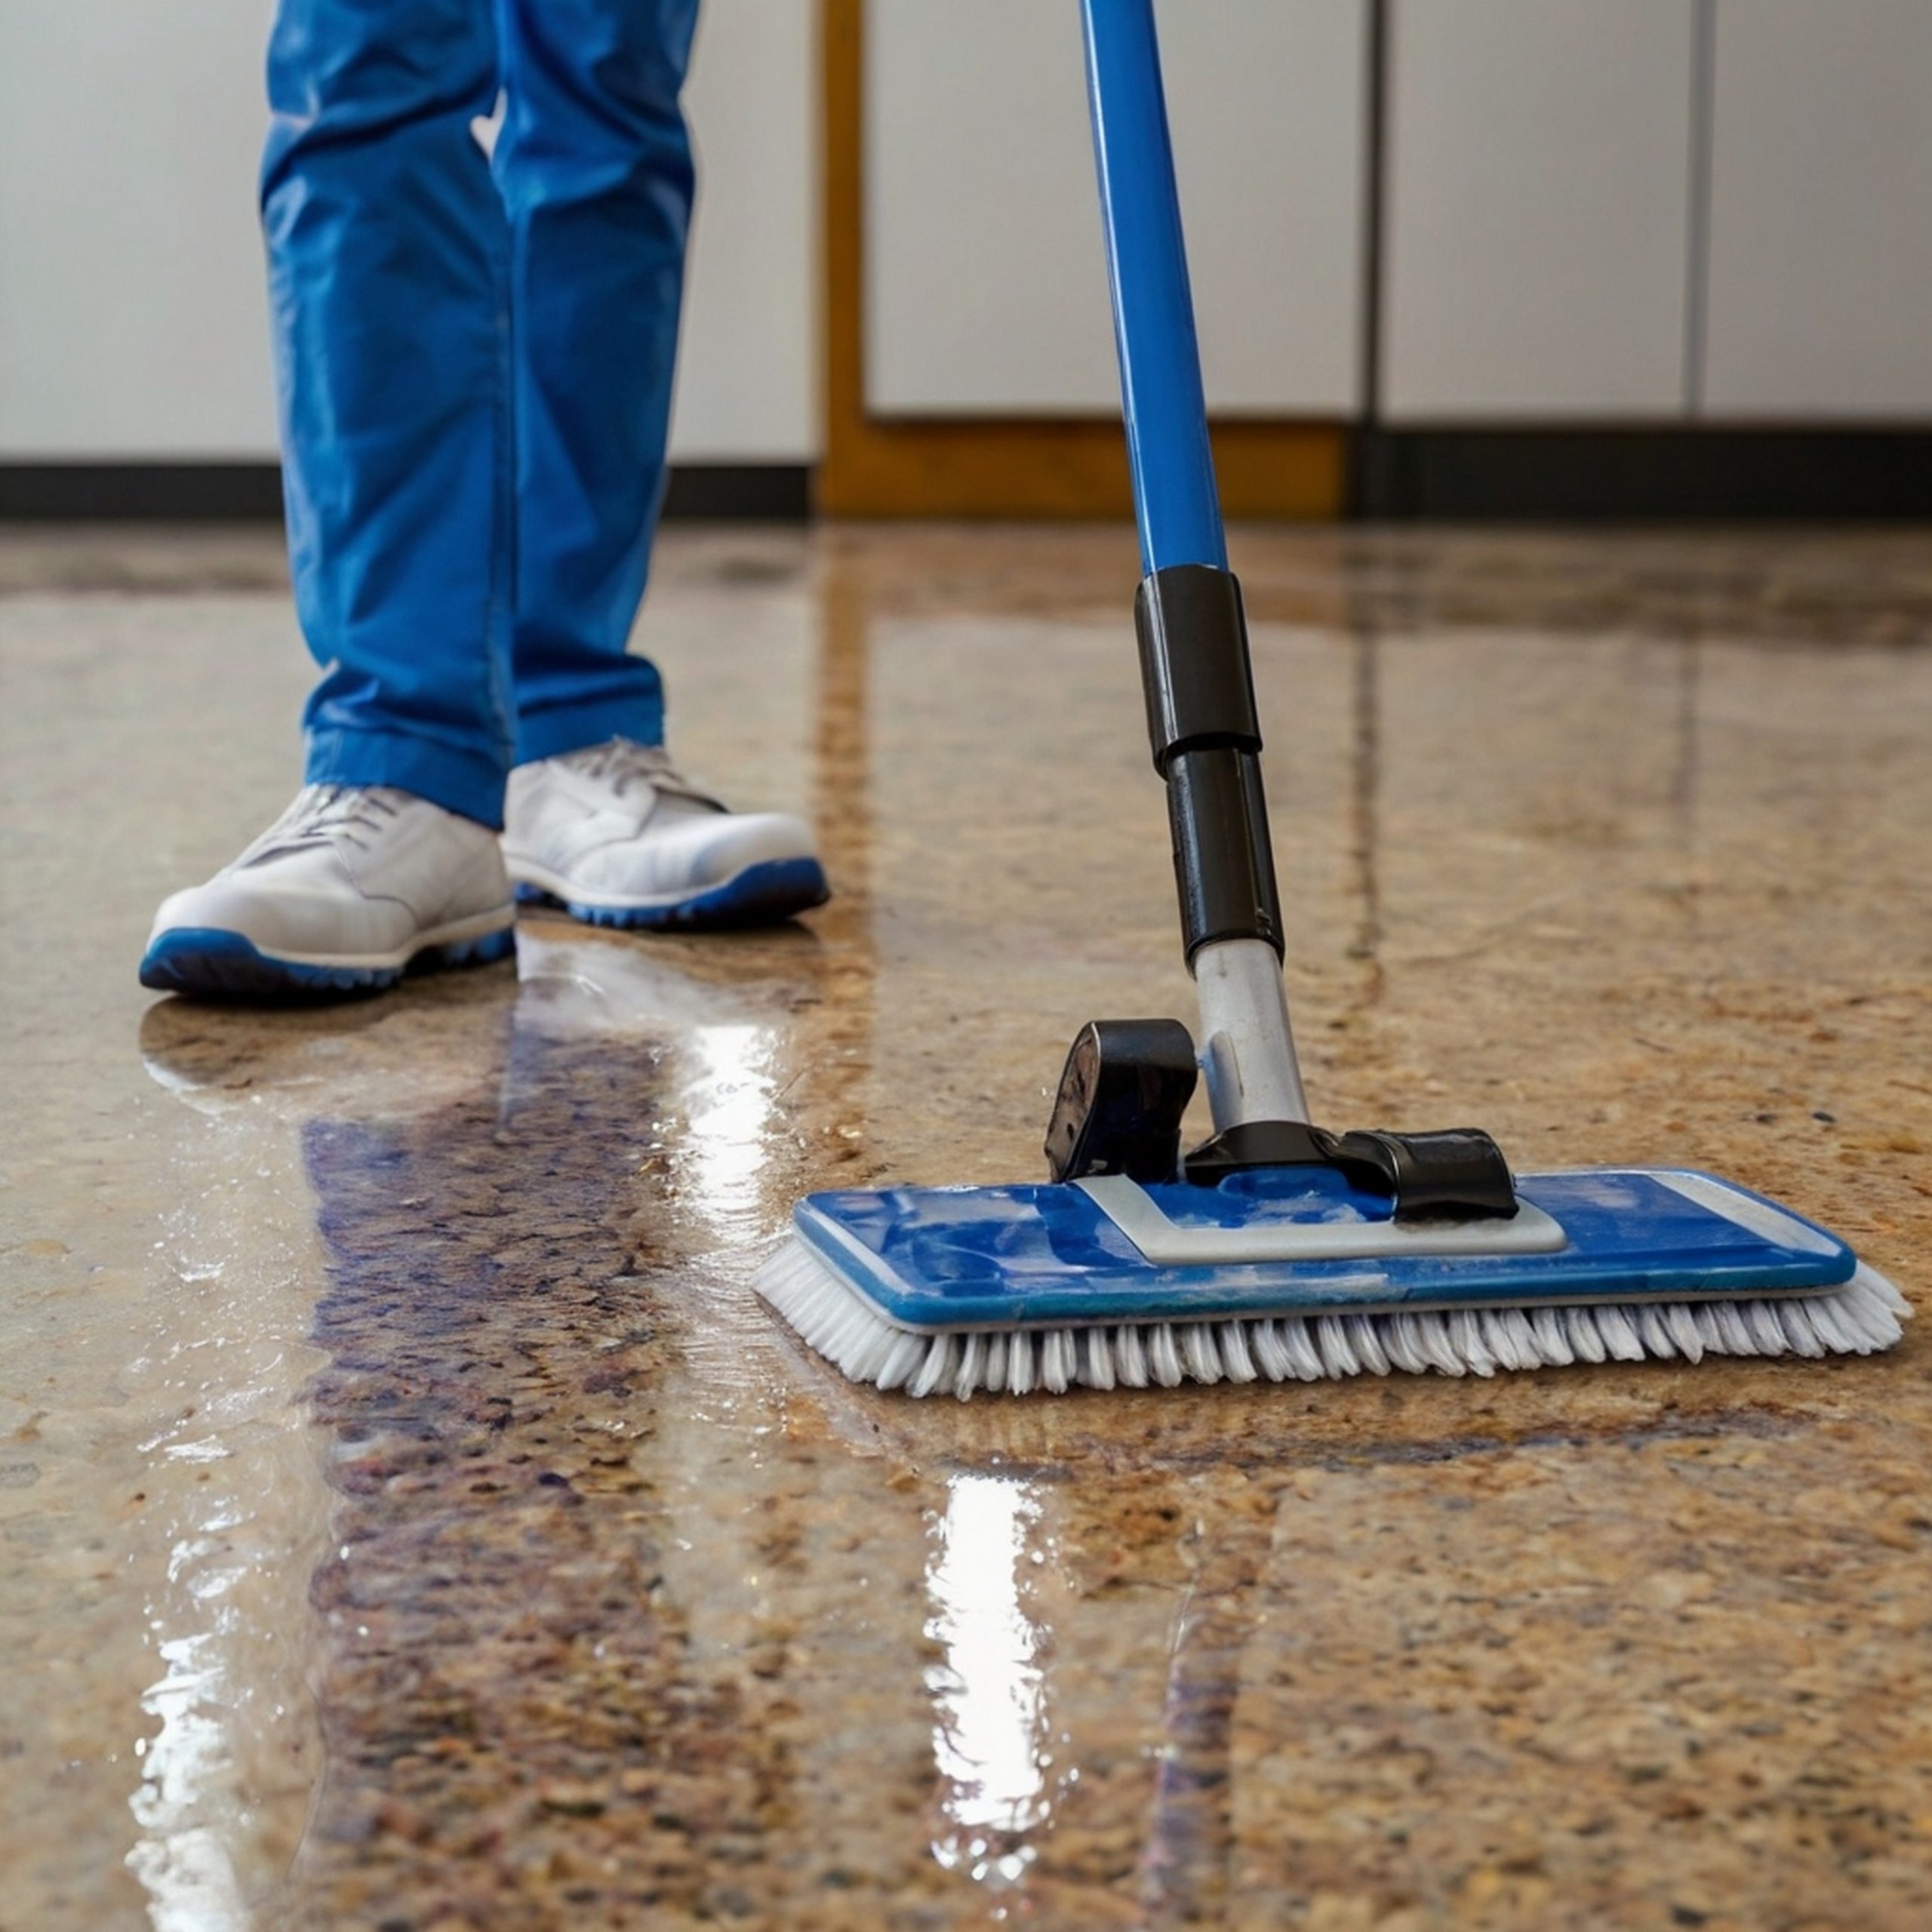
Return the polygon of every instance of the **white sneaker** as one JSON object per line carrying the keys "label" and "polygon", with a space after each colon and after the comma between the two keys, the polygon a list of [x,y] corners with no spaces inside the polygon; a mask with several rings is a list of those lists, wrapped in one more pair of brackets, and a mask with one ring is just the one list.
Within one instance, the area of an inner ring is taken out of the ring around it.
{"label": "white sneaker", "polygon": [[682,778],[662,749],[617,737],[602,744],[517,766],[509,775],[503,847],[519,897],[561,902],[574,916],[595,924],[652,928],[685,928],[777,921],[826,900],[829,891],[808,826],[790,815],[736,814]]}
{"label": "white sneaker", "polygon": [[504,957],[514,949],[514,906],[496,834],[484,826],[393,787],[308,785],[277,822],[208,883],[174,894],[162,905],[140,969],[141,983],[154,989],[200,995],[350,992],[389,986],[413,967],[479,963]]}

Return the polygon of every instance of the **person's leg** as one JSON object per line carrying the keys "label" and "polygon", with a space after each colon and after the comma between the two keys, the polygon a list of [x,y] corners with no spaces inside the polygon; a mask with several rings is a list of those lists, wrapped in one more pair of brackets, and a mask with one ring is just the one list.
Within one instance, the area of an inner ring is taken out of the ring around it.
{"label": "person's leg", "polygon": [[680,104],[697,0],[499,0],[506,108],[494,158],[512,236],[518,512],[512,662],[517,729],[503,851],[521,897],[556,900],[586,920],[630,927],[690,927],[779,918],[821,902],[828,888],[808,827],[789,815],[734,813],[686,783],[662,753],[663,694],[655,667],[626,648],[646,580],[662,487],[694,174]]}
{"label": "person's leg", "polygon": [[626,648],[644,588],[662,488],[694,174],[680,103],[697,0],[498,0],[506,104],[493,160],[511,235],[518,516],[512,642],[516,762],[544,759],[618,737],[654,746],[663,737],[663,694],[655,667]]}
{"label": "person's leg", "polygon": [[507,580],[510,546],[506,234],[500,205],[469,124],[495,97],[498,67],[491,0],[280,0],[268,63],[272,122],[260,182],[277,355],[291,567],[302,629],[324,675],[306,709],[308,783],[277,823],[211,879],[163,902],[140,970],[144,985],[193,995],[346,992],[390,985],[413,968],[499,959],[513,948],[514,909],[498,838],[509,761]]}
{"label": "person's leg", "polygon": [[511,500],[507,239],[501,204],[470,125],[496,98],[500,66],[491,0],[280,0],[268,62],[272,122],[260,183],[278,370],[291,565],[301,626],[325,674],[305,712],[311,783],[398,787],[489,826],[500,826],[511,731],[508,671]]}

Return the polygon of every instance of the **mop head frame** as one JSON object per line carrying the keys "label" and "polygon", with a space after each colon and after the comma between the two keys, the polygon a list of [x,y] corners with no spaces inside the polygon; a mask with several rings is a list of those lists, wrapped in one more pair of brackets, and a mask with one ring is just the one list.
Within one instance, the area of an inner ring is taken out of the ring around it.
{"label": "mop head frame", "polygon": [[1333,1169],[1249,1170],[1208,1187],[1183,1181],[1143,1186],[1118,1174],[1060,1183],[823,1192],[798,1204],[793,1236],[760,1271],[758,1291],[801,1339],[854,1380],[920,1396],[1273,1380],[1310,1380],[1397,1371],[1462,1375],[1620,1359],[1869,1354],[1895,1344],[1909,1309],[1895,1290],[1838,1238],[1780,1204],[1709,1174],[1672,1168],[1598,1168],[1518,1176],[1514,1217],[1396,1220],[1386,1200],[1356,1189]]}

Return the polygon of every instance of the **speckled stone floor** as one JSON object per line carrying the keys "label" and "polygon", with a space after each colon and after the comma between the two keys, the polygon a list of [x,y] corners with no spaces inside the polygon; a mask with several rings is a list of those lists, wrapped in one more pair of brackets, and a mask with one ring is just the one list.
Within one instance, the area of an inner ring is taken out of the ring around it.
{"label": "speckled stone floor", "polygon": [[[794,1195],[829,1181],[1029,1176],[1064,1043],[1097,1014],[1187,1010],[1127,617],[1136,563],[1124,531],[672,532],[641,635],[666,665],[685,761],[741,799],[815,814],[839,897],[803,924],[768,935],[644,941],[529,918],[508,964],[336,1008],[220,1011],[142,994],[133,967],[158,897],[211,869],[285,801],[305,678],[273,543],[254,533],[11,534],[0,557],[0,1926],[11,1932],[333,1928],[1165,1927],[1872,1930],[1932,1921],[1932,1340],[1876,1361],[1706,1364],[919,1405],[849,1388],[771,1325],[748,1286]],[[1911,1294],[1932,1281],[1932,536],[1777,532],[1726,536],[1241,532],[1306,1068],[1324,1117],[1425,1125],[1478,1118],[1524,1164],[1668,1157],[1727,1171],[1840,1226]]]}

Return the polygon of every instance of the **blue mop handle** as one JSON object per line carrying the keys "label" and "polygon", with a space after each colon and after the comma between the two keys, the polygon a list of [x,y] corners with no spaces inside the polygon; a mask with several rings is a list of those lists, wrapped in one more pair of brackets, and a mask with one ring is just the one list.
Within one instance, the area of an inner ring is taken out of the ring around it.
{"label": "blue mop handle", "polygon": [[1183,564],[1226,569],[1226,555],[1211,446],[1152,0],[1082,0],[1090,105],[1108,257],[1129,458],[1144,574]]}
{"label": "blue mop handle", "polygon": [[1200,1002],[1201,1048],[1220,1156],[1238,1166],[1267,1157],[1252,1135],[1308,1118],[1281,984],[1282,924],[1259,759],[1262,744],[1240,589],[1227,566],[1164,102],[1152,0],[1082,0],[1091,111],[1112,297],[1126,432],[1143,568],[1135,613],[1152,751],[1166,786],[1183,943]]}

